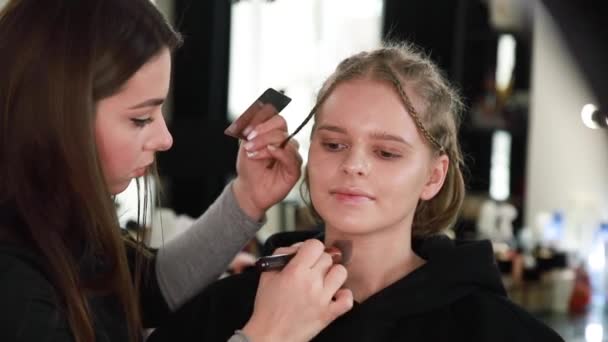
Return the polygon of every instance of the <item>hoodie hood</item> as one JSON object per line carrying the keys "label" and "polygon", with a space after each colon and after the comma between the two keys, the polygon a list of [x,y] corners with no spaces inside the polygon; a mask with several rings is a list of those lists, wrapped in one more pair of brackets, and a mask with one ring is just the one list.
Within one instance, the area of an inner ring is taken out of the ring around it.
{"label": "hoodie hood", "polygon": [[[383,319],[402,317],[406,315],[423,313],[442,307],[448,306],[458,300],[475,292],[487,292],[507,297],[494,256],[492,246],[489,241],[454,241],[443,234],[423,239],[413,239],[412,246],[415,252],[427,261],[424,265],[360,303],[355,303],[353,314],[357,311],[357,306],[365,306],[366,315]],[[264,254],[272,254],[275,248],[288,246],[312,238],[316,238],[323,241],[324,235],[317,232],[303,231],[276,234],[269,239],[264,247]]]}

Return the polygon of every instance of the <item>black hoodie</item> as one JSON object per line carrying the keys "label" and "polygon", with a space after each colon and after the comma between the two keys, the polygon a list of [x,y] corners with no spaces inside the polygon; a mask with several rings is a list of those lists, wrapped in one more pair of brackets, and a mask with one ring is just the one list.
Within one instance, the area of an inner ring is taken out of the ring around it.
{"label": "black hoodie", "polygon": [[[561,337],[523,310],[508,300],[494,258],[491,245],[488,241],[456,242],[442,235],[422,240],[414,240],[413,247],[417,254],[427,261],[424,265],[360,303],[356,303],[352,309],[321,332],[313,341],[471,341],[564,341]],[[156,331],[148,342],[166,341],[226,341],[236,329],[243,327],[252,313],[259,275],[258,271],[252,270],[242,274],[220,280],[177,314],[172,323]],[[268,240],[264,250],[267,255],[278,247],[285,246],[314,237],[322,239],[322,235],[314,232],[294,232],[275,235]]]}

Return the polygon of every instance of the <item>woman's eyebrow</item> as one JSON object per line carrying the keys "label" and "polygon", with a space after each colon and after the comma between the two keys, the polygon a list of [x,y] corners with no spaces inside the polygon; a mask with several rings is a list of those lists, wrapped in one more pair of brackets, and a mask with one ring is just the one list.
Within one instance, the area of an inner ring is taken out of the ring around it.
{"label": "woman's eyebrow", "polygon": [[138,109],[146,107],[152,107],[159,106],[163,104],[165,100],[164,98],[152,98],[154,99],[149,99],[133,106],[128,109]]}
{"label": "woman's eyebrow", "polygon": [[410,147],[412,145],[403,138],[397,135],[391,134],[384,132],[375,132],[377,133],[373,133],[370,135],[373,139],[384,140],[393,141],[407,145]]}
{"label": "woman's eyebrow", "polygon": [[341,127],[333,125],[329,125],[325,124],[327,125],[322,125],[318,127],[317,126],[317,130],[325,130],[329,131],[334,132],[345,134],[347,133],[347,130]]}

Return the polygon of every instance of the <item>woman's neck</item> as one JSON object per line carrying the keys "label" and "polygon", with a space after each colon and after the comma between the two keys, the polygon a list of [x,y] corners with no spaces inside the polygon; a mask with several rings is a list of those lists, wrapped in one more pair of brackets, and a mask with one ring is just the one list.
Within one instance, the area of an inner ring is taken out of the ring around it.
{"label": "woman's neck", "polygon": [[424,264],[425,260],[416,255],[411,247],[411,229],[405,234],[403,229],[381,232],[365,235],[346,236],[328,227],[325,239],[327,246],[332,245],[335,240],[352,240],[352,253],[346,267],[348,271],[348,278],[343,286],[352,290],[356,302],[361,302],[405,276]]}

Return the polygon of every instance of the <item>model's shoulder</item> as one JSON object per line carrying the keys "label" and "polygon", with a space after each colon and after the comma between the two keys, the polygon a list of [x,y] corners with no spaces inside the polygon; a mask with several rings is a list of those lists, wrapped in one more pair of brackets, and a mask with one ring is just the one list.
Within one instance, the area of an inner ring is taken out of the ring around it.
{"label": "model's shoulder", "polygon": [[464,297],[454,303],[456,311],[460,311],[462,315],[472,319],[481,330],[486,331],[501,331],[511,338],[517,338],[522,341],[541,341],[554,342],[565,341],[554,330],[525,310],[504,296],[488,291],[476,291]]}
{"label": "model's shoulder", "polygon": [[250,268],[241,273],[228,276],[218,280],[210,285],[207,290],[209,292],[214,294],[225,293],[233,297],[236,294],[247,295],[251,293],[255,294],[260,277],[260,274],[256,269]]}

